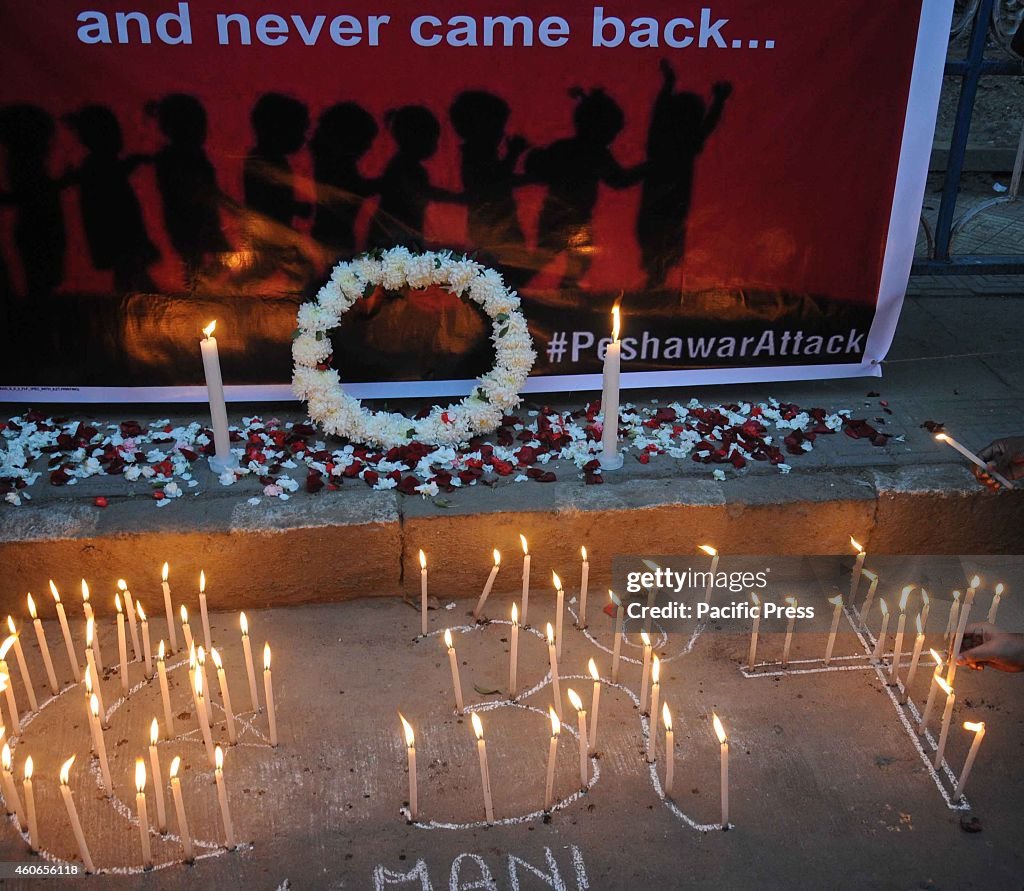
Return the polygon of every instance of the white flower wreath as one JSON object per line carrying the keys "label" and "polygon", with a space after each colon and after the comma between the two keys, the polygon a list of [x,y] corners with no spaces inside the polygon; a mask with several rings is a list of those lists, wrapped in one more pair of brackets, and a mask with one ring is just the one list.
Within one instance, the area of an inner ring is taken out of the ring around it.
{"label": "white flower wreath", "polygon": [[[473,436],[495,430],[506,412],[521,403],[520,391],[537,359],[517,294],[505,286],[499,273],[468,258],[441,252],[412,253],[402,246],[384,251],[376,251],[338,264],[314,300],[299,307],[298,328],[293,345],[294,372],[293,387],[298,398],[307,402],[310,417],[326,432],[371,445],[390,447],[415,441],[437,445],[452,445],[466,442]],[[496,353],[495,367],[479,378],[470,395],[452,407],[433,406],[426,417],[414,420],[398,413],[366,411],[359,400],[345,393],[337,371],[328,365],[332,350],[329,332],[340,324],[341,316],[378,286],[391,290],[439,286],[460,297],[467,296],[481,307],[492,321],[491,339]]]}

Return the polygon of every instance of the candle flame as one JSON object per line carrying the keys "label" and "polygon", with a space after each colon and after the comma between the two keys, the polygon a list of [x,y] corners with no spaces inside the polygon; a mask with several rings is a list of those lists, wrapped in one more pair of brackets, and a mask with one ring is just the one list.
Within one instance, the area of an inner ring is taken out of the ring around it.
{"label": "candle flame", "polygon": [[943,660],[940,654],[933,648],[929,648],[929,651],[932,657],[937,670],[941,668],[943,664]]}
{"label": "candle flame", "polygon": [[905,610],[910,594],[915,586],[913,585],[907,585],[902,590],[900,601],[900,608],[901,612]]}
{"label": "candle flame", "polygon": [[81,591],[83,602],[88,602],[90,598],[90,590],[88,585],[84,577],[81,581]]}
{"label": "candle flame", "polygon": [[194,642],[193,642],[189,650],[189,665],[190,671],[194,671],[196,666],[196,650]]}
{"label": "candle flame", "polygon": [[672,731],[672,719],[670,710],[666,702],[664,702],[662,710],[662,720],[666,731]]}
{"label": "candle flame", "polygon": [[828,599],[828,602],[832,603],[834,606],[839,607],[842,605],[843,600],[842,595],[837,593],[834,597]]}
{"label": "candle flame", "polygon": [[588,557],[587,550],[585,546],[581,546],[581,556],[584,563],[588,562]]}
{"label": "candle flame", "polygon": [[86,633],[86,648],[92,648],[93,646],[95,630],[95,623],[94,618],[90,618],[87,620]]}
{"label": "candle flame", "polygon": [[100,710],[98,697],[94,692],[90,697],[90,710],[94,718],[98,718]]}
{"label": "candle flame", "polygon": [[147,618],[142,606],[140,602],[136,601],[136,608],[139,620],[144,623],[147,622]]}
{"label": "candle flame", "polygon": [[202,569],[200,573],[199,588],[199,593],[201,594],[205,593],[206,584],[205,573]]}
{"label": "candle flame", "polygon": [[699,545],[698,548],[704,552],[709,556],[714,557],[718,555],[718,551],[714,547],[710,545]]}
{"label": "candle flame", "polygon": [[266,641],[264,649],[264,667],[265,671],[270,671],[271,665],[271,652],[268,641],[267,643]]}
{"label": "candle flame", "polygon": [[181,760],[180,756],[175,756],[171,763],[169,773],[170,779],[176,779],[179,771]]}
{"label": "candle flame", "polygon": [[608,592],[611,602],[618,608],[622,608],[622,602],[618,596],[617,596],[610,588]]}
{"label": "candle flame", "polygon": [[168,562],[165,562],[162,567],[162,581],[168,581],[169,573],[169,566]]}
{"label": "candle flame", "polygon": [[980,585],[981,581],[979,576],[975,575],[971,581],[971,587],[977,589]]}
{"label": "candle flame", "polygon": [[937,433],[934,437],[936,441],[943,442],[949,442],[949,437],[944,433]]}
{"label": "candle flame", "polygon": [[246,615],[244,612],[240,612],[239,621],[242,637],[247,636],[249,631],[248,627],[248,623]]}
{"label": "candle flame", "polygon": [[411,749],[415,744],[415,738],[413,728],[400,711],[398,714],[403,726],[404,733],[406,744]]}
{"label": "candle flame", "polygon": [[857,540],[850,536],[850,542],[853,548],[860,554],[864,554],[864,548]]}
{"label": "candle flame", "polygon": [[660,684],[660,661],[659,656],[655,655],[652,662],[651,675],[653,684]]}
{"label": "candle flame", "polygon": [[478,740],[483,740],[483,727],[479,715],[474,711],[471,715],[471,721],[474,733]]}
{"label": "candle flame", "polygon": [[17,639],[17,635],[9,635],[0,646],[0,661],[6,660],[6,656],[12,646]]}
{"label": "candle flame", "polygon": [[552,578],[554,587],[558,590],[562,590],[562,584],[560,578],[556,572],[552,571]]}
{"label": "candle flame", "polygon": [[213,662],[217,670],[219,671],[223,669],[223,665],[222,660],[218,652],[215,648],[211,647],[210,655]]}
{"label": "candle flame", "polygon": [[1001,582],[995,586],[994,592],[996,596],[1001,596],[1005,589],[1004,584]]}
{"label": "candle flame", "polygon": [[215,770],[222,773],[224,764],[224,755],[223,750],[220,745],[217,745],[215,749]]}
{"label": "candle flame", "polygon": [[612,338],[613,342],[619,341],[620,337],[621,322],[620,315],[620,309],[618,303],[612,307],[612,316],[613,320],[612,329]]}
{"label": "candle flame", "polygon": [[518,624],[518,610],[517,605],[513,602],[511,613],[511,619],[513,624]]}
{"label": "candle flame", "polygon": [[64,762],[60,769],[59,775],[60,779],[60,784],[66,787],[69,783],[69,779],[70,769],[74,761],[76,756],[72,755],[68,760]]}
{"label": "candle flame", "polygon": [[49,582],[49,586],[53,597],[56,603],[60,603],[60,596],[57,588],[52,578]]}
{"label": "candle flame", "polygon": [[203,699],[203,675],[201,671],[195,671],[194,676],[194,683],[197,699]]}
{"label": "candle flame", "polygon": [[713,717],[712,721],[715,733],[718,739],[720,744],[725,744],[727,741],[727,735],[720,719],[716,713],[713,713]]}
{"label": "candle flame", "polygon": [[889,612],[889,609],[884,599],[879,599],[879,605],[880,609],[883,616],[888,616]]}
{"label": "candle flame", "polygon": [[159,725],[156,717],[154,717],[151,722],[150,735],[150,743],[154,746],[156,745],[159,737]]}
{"label": "candle flame", "polygon": [[146,769],[144,761],[142,758],[137,758],[135,769],[135,785],[138,793],[142,794],[144,792],[146,784]]}
{"label": "candle flame", "polygon": [[24,779],[29,782],[32,779],[33,771],[33,760],[30,754],[26,759],[24,766]]}
{"label": "candle flame", "polygon": [[92,676],[91,671],[87,670],[84,677],[84,682],[86,690],[87,699],[92,696],[93,688]]}
{"label": "candle flame", "polygon": [[501,555],[499,549],[494,549],[493,553],[494,567],[500,567]]}
{"label": "candle flame", "polygon": [[521,542],[521,545],[524,556],[529,554],[528,545],[527,541],[524,535],[520,533],[519,537]]}
{"label": "candle flame", "polygon": [[11,770],[12,762],[11,753],[9,745],[5,740],[2,749],[0,752],[0,761],[4,770],[8,772]]}
{"label": "candle flame", "polygon": [[213,334],[215,330],[216,326],[216,320],[212,320],[207,326],[202,329],[204,334],[206,338],[210,338]]}
{"label": "candle flame", "polygon": [[964,729],[971,731],[976,733],[985,729],[985,722],[971,722],[965,721],[963,724]]}
{"label": "candle flame", "polygon": [[7,619],[7,623],[9,630],[12,634],[16,634],[16,627],[13,620],[12,616],[8,615]]}
{"label": "candle flame", "polygon": [[567,696],[571,704],[578,712],[583,710],[583,703],[580,697],[573,688],[567,688]]}
{"label": "candle flame", "polygon": [[598,681],[600,680],[600,676],[595,662],[593,658],[590,658],[588,662],[588,670],[593,680]]}
{"label": "candle flame", "polygon": [[180,606],[180,615],[181,621],[183,625],[187,625],[189,621],[188,612],[186,607],[183,603]]}
{"label": "candle flame", "polygon": [[446,647],[450,650],[454,649],[452,637],[450,629],[446,629],[443,636]]}
{"label": "candle flame", "polygon": [[560,733],[561,723],[553,707],[554,706],[549,706],[549,714],[551,726],[551,732],[553,737],[557,737]]}
{"label": "candle flame", "polygon": [[27,605],[30,615],[33,620],[37,618],[37,614],[35,602],[30,592],[27,596]]}
{"label": "candle flame", "polygon": [[117,613],[122,613],[123,609],[120,594],[115,592],[115,605]]}
{"label": "candle flame", "polygon": [[546,630],[546,634],[549,645],[551,645],[555,642],[554,630],[551,623],[547,623]]}
{"label": "candle flame", "polygon": [[959,601],[960,597],[962,596],[960,591],[958,590],[954,590],[952,596],[953,600],[955,601]]}
{"label": "candle flame", "polygon": [[160,639],[158,647],[158,661],[163,662],[165,659],[165,647],[164,640]]}
{"label": "candle flame", "polygon": [[200,667],[205,666],[206,657],[204,647],[200,644],[197,649],[197,663]]}
{"label": "candle flame", "polygon": [[923,628],[922,623],[921,614],[919,613],[916,618],[916,626],[918,635],[923,635]]}
{"label": "candle flame", "polygon": [[641,631],[640,634],[642,642],[644,647],[647,648],[651,646],[651,642],[649,634],[645,631]]}
{"label": "candle flame", "polygon": [[427,564],[426,557],[424,552],[421,548],[419,551],[419,562],[422,570],[425,570]]}
{"label": "candle flame", "polygon": [[940,676],[935,679],[941,688],[948,696],[952,694],[952,687]]}
{"label": "candle flame", "polygon": [[127,592],[128,587],[126,582],[123,578],[117,580],[117,587],[122,591]]}

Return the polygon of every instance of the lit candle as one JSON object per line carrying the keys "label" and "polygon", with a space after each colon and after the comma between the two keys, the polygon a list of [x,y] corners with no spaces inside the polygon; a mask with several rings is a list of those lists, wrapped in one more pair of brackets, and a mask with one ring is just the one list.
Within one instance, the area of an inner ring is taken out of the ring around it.
{"label": "lit candle", "polygon": [[500,562],[501,556],[499,550],[493,549],[493,565],[491,569],[473,613],[474,620],[479,620],[482,614],[483,609],[487,599],[491,591],[495,580],[500,568]]}
{"label": "lit candle", "polygon": [[76,682],[81,682],[81,671],[67,619],[65,610],[55,583],[50,579],[49,583],[50,589],[55,602],[56,611],[62,632],[74,678]]}
{"label": "lit candle", "polygon": [[961,595],[960,590],[955,590],[952,595],[952,601],[950,610],[947,621],[947,625],[944,634],[944,640],[949,641],[954,633],[957,626]]}
{"label": "lit candle", "polygon": [[658,723],[658,714],[660,690],[660,659],[655,655],[652,661],[651,678],[652,676],[651,693],[650,722],[646,758],[649,763],[654,763],[656,759],[656,743]]}
{"label": "lit candle", "polygon": [[80,853],[87,872],[94,874],[95,870],[85,839],[71,790],[69,786],[69,775],[71,766],[75,759],[74,755],[62,765],[60,772],[60,788]]}
{"label": "lit candle", "polygon": [[671,713],[666,701],[662,708],[662,719],[665,729],[665,754],[666,764],[665,797],[670,798],[673,792],[674,778],[674,735],[672,725]]}
{"label": "lit candle", "polygon": [[925,638],[921,614],[919,614],[916,619],[917,633],[912,654],[910,667],[908,673],[905,684],[903,687],[900,699],[901,704],[905,704],[909,695],[909,691],[915,679],[920,658],[922,651]]}
{"label": "lit candle", "polygon": [[964,635],[977,589],[980,584],[980,579],[976,574],[971,581],[971,585],[968,589],[961,607],[956,633],[947,668],[947,683],[952,684],[956,675],[957,662],[961,649]]}
{"label": "lit candle", "polygon": [[214,473],[220,474],[231,468],[234,462],[230,449],[230,442],[226,407],[217,340],[213,335],[216,325],[216,319],[203,329],[204,338],[200,342],[201,352],[210,406],[211,420],[215,450],[215,456],[208,462]]}
{"label": "lit candle", "polygon": [[277,734],[276,715],[271,672],[271,654],[269,643],[265,643],[264,654],[264,690],[267,709],[270,745],[276,747],[278,743]]}
{"label": "lit candle", "polygon": [[591,711],[591,722],[588,736],[590,753],[594,754],[596,750],[598,719],[601,689],[601,682],[599,673],[594,659],[590,658],[588,662],[588,670],[593,680],[593,685]]}
{"label": "lit candle", "polygon": [[862,574],[864,561],[866,556],[866,552],[860,543],[850,535],[850,543],[857,552],[857,554],[851,576],[851,583],[848,602],[852,605],[855,602],[859,588],[860,578]]}
{"label": "lit candle", "polygon": [[32,781],[33,769],[33,758],[29,756],[25,759],[23,779],[23,790],[25,798],[25,807],[28,824],[29,842],[30,850],[36,852],[39,848],[39,837],[34,793]]}
{"label": "lit candle", "polygon": [[402,724],[407,748],[408,764],[409,808],[410,822],[416,822],[418,814],[418,789],[416,764],[415,738],[413,728],[399,711],[399,716]]}
{"label": "lit candle", "polygon": [[231,704],[225,669],[218,651],[214,647],[211,651],[211,657],[217,670],[218,682],[224,710],[229,742],[232,746],[237,743],[237,737],[233,710]]}
{"label": "lit candle", "polygon": [[559,659],[561,659],[562,653],[562,636],[564,604],[564,590],[560,579],[556,572],[552,571],[552,579],[556,592],[556,607],[555,624],[556,646],[556,653]]}
{"label": "lit candle", "polygon": [[443,637],[449,659],[453,685],[455,695],[456,709],[458,714],[463,714],[464,708],[460,678],[457,657],[450,629],[445,629]]}
{"label": "lit candle", "polygon": [[941,765],[948,736],[955,700],[955,693],[953,689],[946,681],[939,677],[937,683],[946,695],[946,703],[942,718],[939,738],[933,764],[937,770]]}
{"label": "lit candle", "polygon": [[100,764],[101,772],[105,793],[109,798],[113,793],[113,789],[100,715],[100,704],[95,692],[90,695],[89,708],[90,720],[93,737],[94,748]]}
{"label": "lit candle", "polygon": [[215,754],[215,779],[219,803],[225,834],[226,847],[231,851],[236,847],[233,823],[230,813],[225,781],[223,773],[224,757],[222,748],[218,745]]}
{"label": "lit candle", "polygon": [[134,600],[125,580],[119,578],[117,584],[123,595],[124,602],[124,606],[128,621],[128,627],[130,632],[134,656],[132,661],[142,661],[142,651],[139,638],[137,620]]}
{"label": "lit candle", "polygon": [[247,617],[245,613],[241,611],[239,619],[250,694],[251,710],[255,712],[259,710],[259,704],[255,672],[250,641]]}
{"label": "lit candle", "polygon": [[[93,695],[93,686],[91,673],[87,672],[84,678],[85,705],[87,716],[87,720],[90,730],[90,734],[92,734],[91,700]],[[95,741],[93,738],[91,752],[95,754],[96,750]]]}
{"label": "lit candle", "polygon": [[151,641],[147,617],[141,603],[137,601],[136,606],[141,626],[144,661],[144,670],[146,678],[151,678],[153,673],[152,666],[152,656]]}
{"label": "lit candle", "polygon": [[995,625],[997,612],[999,607],[1004,588],[1004,584],[1000,582],[995,587],[993,600],[988,615],[988,622]]}
{"label": "lit candle", "polygon": [[927,624],[930,611],[930,598],[927,591],[922,588],[921,590],[921,594],[923,606],[920,614],[922,630],[927,631]]}
{"label": "lit candle", "polygon": [[936,441],[942,442],[950,446],[971,462],[979,467],[990,477],[994,479],[1004,487],[1011,490],[1015,487],[1013,484],[984,461],[977,455],[970,451],[957,441],[945,433],[939,433],[935,435]]}
{"label": "lit candle", "polygon": [[578,738],[580,781],[581,789],[586,789],[589,781],[589,765],[588,758],[589,746],[587,736],[587,716],[581,698],[572,688],[567,688],[567,695],[572,706],[577,710],[578,724]]}
{"label": "lit candle", "polygon": [[25,686],[32,712],[38,711],[38,704],[32,679],[30,675],[18,632],[12,617],[8,615],[7,624],[11,634],[14,638],[13,647],[16,659],[23,682]]}
{"label": "lit candle", "polygon": [[166,830],[166,811],[161,772],[157,746],[159,735],[159,725],[155,716],[151,722],[149,756],[152,773],[157,809],[157,826],[160,834],[164,834]]}
{"label": "lit candle", "polygon": [[547,623],[547,638],[548,644],[549,662],[552,679],[552,686],[555,710],[562,721],[562,710],[559,681],[556,646],[554,635],[554,631],[551,623]]}
{"label": "lit candle", "polygon": [[913,589],[914,585],[908,585],[903,588],[899,604],[900,608],[900,613],[898,621],[894,647],[894,651],[890,668],[890,685],[899,685],[899,672],[906,622],[906,606],[909,595]]}
{"label": "lit candle", "polygon": [[719,561],[719,553],[715,548],[709,545],[700,545],[699,549],[712,558],[710,571],[704,597],[704,603],[708,603],[710,598],[710,594],[714,584],[714,580]]}
{"label": "lit candle", "polygon": [[544,808],[545,812],[550,812],[553,804],[553,794],[558,742],[560,731],[560,721],[553,708],[549,706],[549,714],[551,725],[551,735],[549,745],[545,791]]}
{"label": "lit candle", "polygon": [[146,783],[146,772],[145,761],[141,758],[137,758],[135,771],[136,801],[139,824],[139,831],[142,850],[142,868],[147,870],[152,867],[152,856],[149,835],[149,828],[147,804],[145,791]]}
{"label": "lit candle", "polygon": [[103,725],[106,726],[105,707],[102,697],[99,674],[94,653],[95,633],[95,619],[90,617],[87,621],[86,636],[86,663],[87,679],[91,684],[96,693],[99,700],[100,710],[103,717]]}
{"label": "lit candle", "polygon": [[175,625],[173,615],[173,608],[170,588],[168,580],[169,576],[169,564],[165,562],[162,568],[162,590],[164,599],[170,646],[170,652],[176,652],[178,648]]}
{"label": "lit candle", "polygon": [[179,756],[175,756],[171,764],[169,774],[173,800],[175,805],[178,827],[178,833],[181,839],[182,846],[185,862],[192,863],[194,858],[191,835],[184,806],[180,783],[178,776],[181,760]]}
{"label": "lit candle", "polygon": [[953,794],[953,800],[957,801],[962,798],[965,785],[969,776],[986,731],[985,722],[963,722],[963,728],[975,734],[963,768]]}
{"label": "lit candle", "polygon": [[212,647],[212,639],[211,635],[206,590],[205,572],[201,570],[199,586],[199,601],[202,625],[206,650],[209,651]]}
{"label": "lit candle", "polygon": [[427,615],[428,607],[428,581],[426,557],[422,549],[419,549],[419,561],[421,568],[420,576],[421,586],[421,635],[426,636],[428,632],[428,619]]}
{"label": "lit candle", "polygon": [[877,574],[865,569],[861,574],[869,580],[869,589],[865,600],[860,612],[862,626],[866,629],[867,622],[877,589],[879,578]]}
{"label": "lit candle", "polygon": [[510,660],[509,691],[509,698],[514,699],[518,691],[517,672],[519,641],[519,626],[517,605],[513,602],[511,613],[511,637]]}
{"label": "lit candle", "polygon": [[493,823],[494,819],[486,746],[486,741],[484,740],[482,724],[478,714],[474,711],[471,715],[471,722],[477,741],[477,745],[481,775],[483,793],[485,809],[485,817],[488,824]]}
{"label": "lit candle", "polygon": [[830,630],[824,660],[826,667],[830,664],[842,611],[843,602],[841,594],[836,595],[827,601],[833,604],[834,608]]}
{"label": "lit candle", "polygon": [[721,805],[722,811],[721,828],[726,831],[729,827],[729,748],[727,735],[717,714],[713,713],[713,728],[720,744],[721,778]]}
{"label": "lit candle", "polygon": [[19,710],[14,693],[13,682],[6,661],[6,654],[16,638],[12,635],[6,638],[0,646],[0,684],[4,692],[10,716],[13,735],[18,737],[21,732],[21,727]]}
{"label": "lit candle", "polygon": [[890,615],[888,607],[884,599],[879,599],[880,608],[883,618],[880,632],[877,640],[876,645],[871,657],[872,661],[877,662],[883,658],[887,632]]}
{"label": "lit candle", "polygon": [[122,691],[127,695],[129,689],[128,672],[127,646],[125,628],[125,619],[120,596],[119,594],[115,593],[115,604],[117,616],[118,643],[120,666],[120,676]]}
{"label": "lit candle", "polygon": [[52,694],[56,696],[59,689],[42,623],[37,614],[36,607],[30,592],[27,596],[28,610],[33,621],[34,627]]}
{"label": "lit candle", "polygon": [[519,535],[523,552],[522,579],[522,625],[529,627],[528,618],[528,612],[530,581],[531,557],[528,550],[528,544],[524,535]]}
{"label": "lit candle", "polygon": [[215,756],[206,704],[203,674],[197,670],[194,676],[194,688],[198,722],[207,754],[209,764],[212,768],[215,764]]}
{"label": "lit candle", "polygon": [[794,596],[787,596],[784,601],[789,605],[791,612],[787,625],[787,629],[785,637],[781,663],[783,668],[787,667],[796,618],[798,605],[798,599]]}
{"label": "lit candle", "polygon": [[753,671],[755,667],[756,655],[758,641],[759,627],[761,618],[760,601],[759,597],[756,592],[751,592],[751,600],[753,605],[752,614],[752,627],[750,643],[748,655],[748,670]]}
{"label": "lit candle", "polygon": [[189,686],[194,705],[198,716],[198,704],[196,698],[195,682],[196,672],[196,652],[194,644],[189,648],[188,669],[188,674]]}
{"label": "lit candle", "polygon": [[650,673],[652,650],[651,640],[649,634],[645,631],[641,631],[640,635],[643,647],[643,654],[641,687],[639,701],[639,709],[642,714],[648,714],[648,704]]}
{"label": "lit candle", "polygon": [[206,697],[207,703],[207,707],[206,716],[208,724],[212,731],[212,710],[213,694],[212,689],[209,684],[206,668],[205,650],[201,644],[196,651],[196,674],[202,676],[202,688]]}
{"label": "lit candle", "polygon": [[933,673],[926,704],[921,716],[918,726],[918,734],[922,736],[925,732],[938,690],[938,686],[937,681],[940,679],[943,665],[942,659],[939,654],[935,649],[930,649],[930,653],[934,662],[935,667]]}
{"label": "lit candle", "polygon": [[186,607],[183,603],[180,607],[180,616],[185,647],[186,651],[191,650],[194,643],[194,639],[190,628],[188,611]]}
{"label": "lit candle", "polygon": [[[82,579],[81,584],[84,614],[87,621],[95,618],[90,599],[90,593],[86,581]],[[100,674],[104,672],[104,666],[98,633],[94,637],[93,643],[94,657],[96,665]]]}
{"label": "lit candle", "polygon": [[174,734],[173,717],[170,701],[166,670],[164,641],[161,639],[158,644],[157,671],[165,719],[164,738],[170,740]]}
{"label": "lit candle", "polygon": [[621,600],[615,595],[613,591],[609,590],[609,596],[611,601],[616,607],[616,615],[615,619],[613,644],[611,677],[614,684],[618,682],[619,665],[620,661],[623,623],[624,619],[624,606]]}
{"label": "lit candle", "polygon": [[622,467],[623,460],[618,451],[619,396],[621,353],[620,328],[620,311],[617,303],[612,310],[613,323],[611,343],[606,348],[603,369],[603,395],[602,406],[603,416],[602,449],[600,457],[600,464],[603,470],[615,470]]}
{"label": "lit candle", "polygon": [[15,816],[16,824],[16,829],[20,832],[27,822],[17,790],[12,771],[12,756],[8,742],[4,741],[0,754],[0,778],[2,778],[3,790],[7,814]]}
{"label": "lit candle", "polygon": [[581,546],[581,554],[582,560],[581,571],[580,594],[578,628],[587,628],[586,614],[587,598],[589,582],[589,573],[590,567],[587,550],[585,546]]}

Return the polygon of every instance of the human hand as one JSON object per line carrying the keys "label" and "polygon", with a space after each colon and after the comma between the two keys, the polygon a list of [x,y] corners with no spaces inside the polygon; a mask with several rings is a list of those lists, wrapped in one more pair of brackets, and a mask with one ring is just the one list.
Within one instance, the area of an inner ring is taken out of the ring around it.
{"label": "human hand", "polygon": [[1024,672],[1024,634],[1007,632],[988,622],[969,624],[965,630],[961,652],[956,664],[978,670],[990,667],[1006,672]]}
{"label": "human hand", "polygon": [[733,85],[729,82],[716,82],[712,87],[712,92],[716,99],[723,101],[727,99],[731,94],[733,90]]}
{"label": "human hand", "polygon": [[1024,479],[1024,436],[1012,436],[995,440],[978,452],[979,457],[986,462],[995,470],[1010,480]]}

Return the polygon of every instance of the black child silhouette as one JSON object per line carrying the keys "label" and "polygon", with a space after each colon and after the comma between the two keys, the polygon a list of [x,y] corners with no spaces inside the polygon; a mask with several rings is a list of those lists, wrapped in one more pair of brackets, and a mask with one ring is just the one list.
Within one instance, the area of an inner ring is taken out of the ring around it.
{"label": "black child silhouette", "polygon": [[333,250],[336,255],[352,256],[356,248],[356,221],[365,199],[378,191],[378,182],[363,176],[359,169],[359,162],[369,149],[378,133],[378,127],[372,115],[353,101],[332,105],[321,114],[309,147],[313,156],[317,198],[311,235],[321,244]]}
{"label": "black child silhouette", "polygon": [[266,93],[257,100],[250,118],[256,142],[244,162],[243,175],[244,200],[247,206],[256,213],[286,226],[292,226],[295,217],[309,217],[310,205],[296,200],[293,174],[288,158],[304,145],[310,121],[307,107],[296,99],[277,93]]}
{"label": "black child silhouette", "polygon": [[372,222],[369,240],[372,246],[385,248],[401,244],[414,250],[422,247],[425,216],[428,204],[433,201],[458,202],[461,197],[448,190],[432,185],[423,162],[436,154],[441,127],[434,114],[424,106],[405,106],[387,114],[386,123],[397,146],[397,151],[388,163],[379,181],[380,203]]}
{"label": "black child silhouette", "polygon": [[622,167],[608,148],[624,127],[623,112],[617,103],[600,88],[585,92],[576,88],[570,93],[577,101],[573,119],[575,132],[573,136],[532,151],[526,158],[526,173],[533,180],[546,184],[549,189],[540,214],[538,234],[538,250],[545,263],[564,251],[566,255],[566,265],[561,284],[563,288],[576,287],[589,268],[593,253],[592,218],[601,183],[619,190],[638,183],[644,172],[644,164],[629,169]]}
{"label": "black child silhouette", "polygon": [[148,237],[140,205],[129,177],[139,165],[151,159],[140,155],[122,157],[123,141],[121,127],[114,113],[108,107],[92,105],[66,116],[65,120],[74,131],[87,153],[82,165],[67,176],[79,186],[82,221],[93,265],[98,270],[112,270],[115,290],[119,292],[156,290],[147,268],[159,258],[159,252]]}
{"label": "black child silhouette", "polygon": [[204,149],[207,132],[207,114],[201,103],[193,96],[173,93],[150,105],[147,110],[157,118],[160,130],[167,142],[155,155],[156,178],[162,202],[164,225],[172,245],[184,262],[187,276],[192,277],[209,255],[229,251],[231,247],[222,229],[220,207],[223,197],[217,183],[215,170]]}
{"label": "black child silhouette", "polygon": [[647,277],[646,288],[651,289],[663,286],[669,270],[683,261],[685,250],[687,219],[691,205],[696,159],[719,122],[725,102],[733,90],[730,83],[717,83],[713,86],[711,105],[706,107],[703,98],[695,93],[674,91],[675,75],[670,63],[662,61],[663,84],[654,104],[647,141],[647,169],[644,177],[636,226],[637,238],[641,248],[642,265]]}
{"label": "black child silhouette", "polygon": [[527,141],[518,135],[505,140],[505,129],[510,113],[509,105],[498,96],[482,91],[467,91],[458,95],[452,104],[449,113],[452,124],[461,140],[461,174],[464,201],[467,205],[467,228],[471,245],[491,255],[505,268],[506,278],[512,286],[516,286],[511,268],[528,266],[524,235],[519,222],[513,191],[525,178],[516,175],[517,162],[528,147]]}

